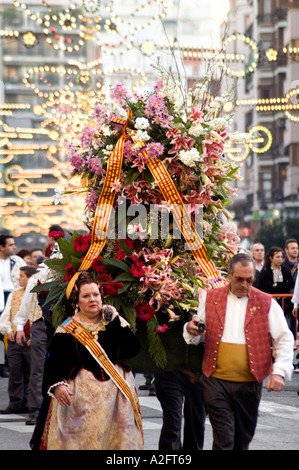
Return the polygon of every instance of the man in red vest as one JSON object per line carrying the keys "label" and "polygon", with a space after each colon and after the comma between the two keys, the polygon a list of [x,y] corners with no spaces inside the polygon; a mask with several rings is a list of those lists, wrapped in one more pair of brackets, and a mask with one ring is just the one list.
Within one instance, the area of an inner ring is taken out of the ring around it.
{"label": "man in red vest", "polygon": [[[202,365],[204,392],[204,397],[213,431],[213,450],[247,450],[253,437],[256,426],[263,381],[268,376],[267,391],[279,391],[283,389],[285,379],[291,380],[293,369],[293,336],[287,325],[283,312],[279,305],[270,295],[260,291],[252,286],[255,274],[253,259],[245,253],[238,253],[231,260],[228,273],[229,282],[226,286],[205,291],[200,300],[197,313],[184,328],[184,339],[189,344],[198,344],[205,340],[205,351]],[[200,333],[197,325],[199,321],[205,324],[205,334]]]}

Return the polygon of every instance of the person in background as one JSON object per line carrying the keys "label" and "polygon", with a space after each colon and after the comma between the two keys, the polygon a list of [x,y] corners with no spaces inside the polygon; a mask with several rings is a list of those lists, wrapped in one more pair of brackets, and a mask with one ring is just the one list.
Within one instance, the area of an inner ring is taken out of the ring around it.
{"label": "person in background", "polygon": [[288,324],[291,330],[295,335],[294,328],[295,320],[292,314],[292,311],[290,299],[281,297],[277,297],[280,294],[290,294],[294,287],[294,281],[290,269],[282,265],[283,257],[283,250],[278,247],[271,247],[266,256],[265,265],[260,275],[259,279],[258,288],[262,291],[276,296],[276,299],[282,307]]}
{"label": "person in background", "polygon": [[282,265],[283,257],[283,250],[279,247],[271,247],[266,256],[265,265],[261,272],[259,283],[259,289],[266,293],[273,294],[285,294],[290,293],[294,286],[294,282],[290,270]]}
{"label": "person in background", "polygon": [[251,246],[251,250],[252,258],[253,258],[256,270],[261,271],[264,265],[265,259],[265,249],[263,244],[258,242],[259,243],[255,243]]}
{"label": "person in background", "polygon": [[[13,290],[19,286],[19,271],[21,266],[25,266],[26,262],[19,256],[15,255],[16,247],[14,238],[11,235],[3,234],[0,237],[0,273],[2,288],[2,294],[4,298],[4,305],[5,307],[8,297]],[[0,376],[4,377],[8,377],[9,373],[6,361],[5,352],[4,339],[3,335],[0,335]]]}
{"label": "person in background", "polygon": [[286,255],[284,260],[282,264],[283,267],[287,268],[291,271],[294,268],[298,261],[298,243],[296,239],[287,239],[285,243],[285,253]]}
{"label": "person in background", "polygon": [[[253,259],[245,253],[239,253],[231,258],[228,272],[229,282],[226,286],[205,291],[200,299],[197,314],[184,327],[183,337],[188,344],[200,344],[204,337],[205,347],[202,367],[203,377],[204,398],[213,431],[213,450],[247,450],[254,435],[256,427],[263,380],[267,377],[267,391],[283,391],[285,379],[291,380],[293,369],[293,339],[280,306],[271,296],[253,287],[255,269]],[[199,333],[198,321],[205,323],[205,333]]]}
{"label": "person in background", "polygon": [[31,253],[29,249],[25,248],[23,248],[17,252],[17,256],[21,257],[25,262],[28,265],[32,265]]}
{"label": "person in background", "polygon": [[[26,425],[35,425],[38,417],[43,398],[42,395],[42,385],[43,381],[45,357],[48,343],[53,333],[53,329],[49,304],[44,305],[47,293],[38,294],[30,291],[39,283],[45,283],[48,276],[48,268],[43,262],[37,266],[37,273],[32,276],[28,282],[21,306],[14,319],[17,330],[16,340],[18,344],[22,345],[25,336],[24,327],[29,319],[31,323],[31,363],[28,404],[29,406],[29,415]],[[45,251],[45,258],[51,257],[51,251],[54,247],[56,239],[60,236],[64,236],[64,230],[59,226],[53,225],[49,227],[48,238],[48,246]]]}
{"label": "person in background", "polygon": [[15,255],[16,249],[15,241],[13,237],[9,235],[0,235],[0,276],[1,276],[5,302],[12,291],[19,286],[19,268],[26,265],[26,262],[20,257]]}
{"label": "person in background", "polygon": [[32,264],[37,268],[40,263],[41,259],[45,258],[44,257],[44,253],[43,250],[39,248],[36,248],[31,250],[31,254]]}
{"label": "person in background", "polygon": [[8,414],[23,413],[28,411],[27,405],[28,397],[28,389],[30,369],[30,328],[29,321],[24,329],[25,335],[24,344],[21,346],[16,343],[16,328],[13,322],[16,313],[20,307],[28,280],[32,275],[36,273],[36,268],[33,266],[20,266],[19,287],[12,292],[9,296],[4,310],[1,315],[0,320],[0,332],[4,335],[8,335],[7,356],[10,374],[8,384],[9,404],[6,409],[1,411],[1,414]]}

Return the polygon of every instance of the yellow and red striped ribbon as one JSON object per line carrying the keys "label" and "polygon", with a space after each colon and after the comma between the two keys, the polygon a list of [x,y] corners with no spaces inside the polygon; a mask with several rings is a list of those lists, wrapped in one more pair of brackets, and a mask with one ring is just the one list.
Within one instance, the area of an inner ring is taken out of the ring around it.
{"label": "yellow and red striped ribbon", "polygon": [[[97,205],[91,235],[91,242],[90,247],[79,268],[70,281],[67,287],[66,294],[67,298],[69,298],[76,281],[81,273],[89,269],[94,259],[98,257],[102,250],[106,242],[106,237],[112,209],[115,197],[115,193],[112,189],[112,184],[120,177],[123,159],[124,143],[127,138],[126,133],[126,128],[128,124],[128,120],[121,120],[114,117],[110,122],[123,128],[123,131],[114,149],[107,162],[107,168],[102,190]],[[132,118],[132,114],[129,110],[128,115],[128,119]]]}
{"label": "yellow and red striped ribbon", "polygon": [[[123,158],[124,143],[127,138],[126,131],[128,120],[121,120],[116,118],[111,121],[116,125],[123,127],[123,132],[118,141],[111,155],[108,160],[106,174],[101,194],[97,204],[91,236],[91,244],[89,249],[83,260],[79,269],[72,278],[69,283],[66,292],[67,299],[69,298],[75,283],[81,273],[89,269],[94,259],[98,257],[106,242],[107,231],[115,196],[115,192],[112,189],[112,185],[120,176]],[[176,222],[181,229],[186,242],[190,245],[195,243],[199,248],[191,250],[193,255],[208,279],[213,279],[214,283],[213,287],[220,287],[228,281],[221,279],[212,261],[207,259],[207,251],[195,228],[190,216],[184,209],[184,204],[169,173],[164,165],[158,158],[152,159],[147,158],[147,153],[144,149],[142,153],[155,180],[157,182],[165,200],[174,205],[173,214]],[[146,147],[145,143],[137,142],[142,149]],[[128,119],[132,118],[132,112],[128,110]],[[134,142],[134,134],[132,131],[131,137]]]}
{"label": "yellow and red striped ribbon", "polygon": [[131,404],[137,425],[142,435],[143,433],[142,423],[140,409],[138,405],[138,399],[135,391],[135,398],[130,387],[126,381],[115,368],[115,367],[108,357],[106,353],[101,346],[85,328],[73,318],[69,317],[60,325],[83,344],[102,368],[103,368],[119,389],[125,396]]}
{"label": "yellow and red striped ribbon", "polygon": [[191,247],[191,251],[195,259],[208,279],[212,279],[215,281],[212,287],[220,287],[228,282],[220,278],[219,274],[215,267],[213,262],[207,258],[207,251],[198,233],[195,229],[194,224],[188,211],[184,210],[184,203],[169,173],[161,160],[157,158],[151,159],[147,158],[147,153],[144,149],[142,152],[148,167],[158,185],[165,200],[169,203],[173,205],[173,216],[185,239],[187,244],[190,246],[194,245],[199,248],[193,249]]}

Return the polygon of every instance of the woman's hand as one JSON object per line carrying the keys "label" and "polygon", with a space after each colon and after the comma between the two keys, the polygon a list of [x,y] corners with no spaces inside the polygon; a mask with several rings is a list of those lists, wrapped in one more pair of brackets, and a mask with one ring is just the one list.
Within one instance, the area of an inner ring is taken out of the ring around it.
{"label": "woman's hand", "polygon": [[57,385],[54,390],[54,395],[58,402],[61,406],[70,406],[71,404],[71,398],[73,394],[67,385],[59,384],[61,385]]}

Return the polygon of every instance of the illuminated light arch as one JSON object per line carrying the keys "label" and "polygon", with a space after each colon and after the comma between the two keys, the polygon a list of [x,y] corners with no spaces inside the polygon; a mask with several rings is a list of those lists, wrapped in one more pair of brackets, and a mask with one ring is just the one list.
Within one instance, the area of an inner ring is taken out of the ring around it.
{"label": "illuminated light arch", "polygon": [[227,66],[223,60],[220,65],[224,70],[227,74],[236,77],[244,77],[248,74],[254,72],[257,66],[259,58],[259,53],[257,44],[249,37],[241,33],[237,33],[230,36],[223,42],[223,51],[226,55],[227,47],[231,42],[240,41],[250,48],[250,54],[248,58],[248,63],[251,59],[251,61],[245,68],[245,70],[239,71]]}
{"label": "illuminated light arch", "polygon": [[[62,50],[68,52],[78,51],[84,45],[86,40],[95,40],[100,48],[102,53],[117,55],[124,54],[133,47],[136,32],[149,28],[158,19],[162,20],[166,17],[168,9],[168,2],[164,0],[145,0],[132,11],[128,13],[128,21],[120,17],[113,9],[113,2],[109,1],[83,0],[76,0],[69,3],[69,7],[65,8],[58,13],[52,13],[46,12],[42,18],[42,10],[39,17],[24,2],[14,1],[15,8],[23,9],[30,18],[41,26],[49,44],[56,50]],[[138,15],[142,15],[147,8],[149,9],[149,19],[137,24],[142,19]],[[79,29],[79,39],[74,43],[74,35]],[[103,31],[109,34],[109,43],[103,36]],[[78,17],[75,16],[74,11],[78,12]]]}
{"label": "illuminated light arch", "polygon": [[234,145],[230,142],[225,145],[225,154],[232,160],[236,162],[240,162],[245,160],[249,154],[250,149],[255,153],[259,154],[267,152],[270,148],[273,142],[273,138],[271,132],[264,126],[258,125],[253,127],[249,130],[247,134],[248,138],[248,142],[240,142]]}
{"label": "illuminated light arch", "polygon": [[[235,104],[237,106],[255,106],[257,112],[284,112],[285,116],[290,120],[296,123],[299,123],[299,103],[291,103],[291,98],[296,97],[297,102],[297,96],[299,93],[299,88],[294,88],[287,92],[284,97],[279,98],[257,99],[251,99],[237,100]],[[296,111],[298,115],[293,114]]]}

